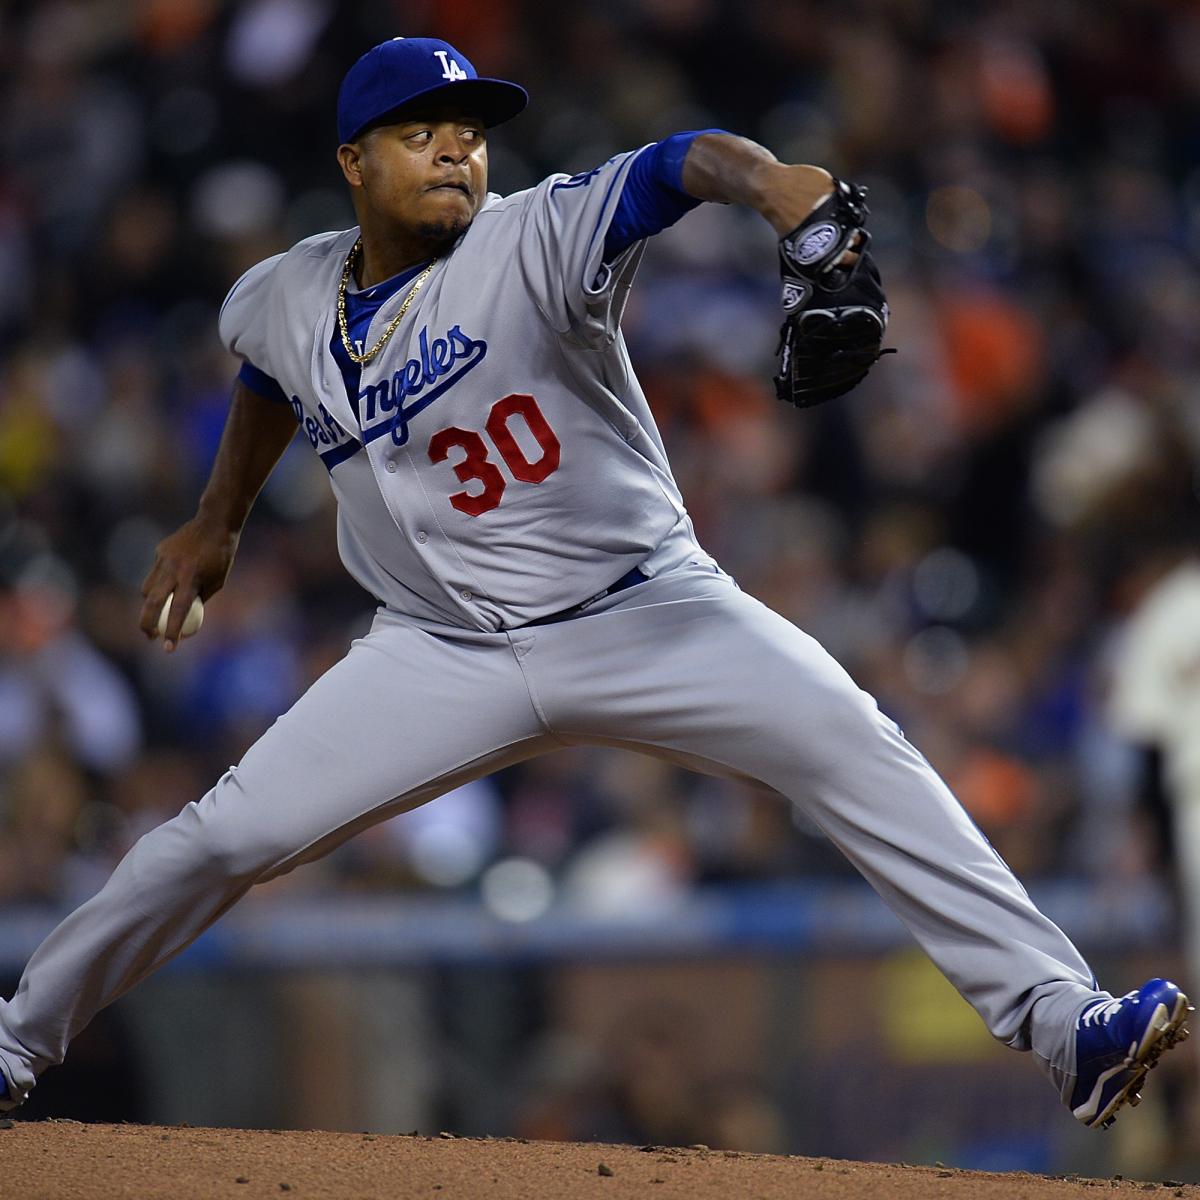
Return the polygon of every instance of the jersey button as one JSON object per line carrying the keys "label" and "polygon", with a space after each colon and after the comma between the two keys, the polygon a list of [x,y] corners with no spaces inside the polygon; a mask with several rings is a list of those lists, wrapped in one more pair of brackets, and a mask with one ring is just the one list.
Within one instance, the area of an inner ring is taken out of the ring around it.
{"label": "jersey button", "polygon": [[385,466],[385,470],[389,473],[395,473],[397,469],[397,463],[393,460],[388,460]]}
{"label": "jersey button", "polygon": [[428,540],[428,534],[422,530],[416,532],[415,538],[418,543],[425,544]]}
{"label": "jersey button", "polygon": [[470,601],[474,598],[473,593],[469,590],[465,589],[460,592],[461,599],[465,601]]}

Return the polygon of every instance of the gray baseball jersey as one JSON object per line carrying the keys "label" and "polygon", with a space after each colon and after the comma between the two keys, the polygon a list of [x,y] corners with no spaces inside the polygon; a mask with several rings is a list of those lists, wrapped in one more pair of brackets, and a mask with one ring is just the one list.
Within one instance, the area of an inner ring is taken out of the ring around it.
{"label": "gray baseball jersey", "polygon": [[[22,1097],[94,1013],[187,945],[253,885],[323,855],[358,831],[496,768],[572,743],[622,746],[771,787],[804,810],[853,861],[1002,1042],[1030,1051],[1067,1098],[1075,1075],[1074,1020],[1098,995],[1090,969],[1062,931],[1041,914],[927,762],[813,639],[744,593],[698,549],[617,326],[639,249],[602,263],[603,236],[631,158],[627,154],[582,177],[557,177],[507,200],[492,196],[451,254],[437,264],[386,348],[349,389],[332,354],[338,281],[356,232],[320,235],[253,269],[231,292],[220,321],[225,344],[279,382],[326,466],[339,502],[341,554],[352,573],[384,602],[371,629],[206,794],[136,843],[100,893],[65,920],[33,954],[13,1000],[0,1003],[0,1065],[14,1099]],[[649,577],[567,619],[536,623],[606,589],[638,564]],[[379,310],[365,341],[372,345],[404,302],[404,287]]]}
{"label": "gray baseball jersey", "polygon": [[[648,404],[631,368],[618,323],[642,248],[631,246],[611,266],[602,262],[604,232],[635,154],[629,152],[577,177],[556,176],[511,197],[489,196],[467,233],[425,281],[391,341],[363,370],[351,397],[329,346],[338,333],[332,297],[358,230],[316,236],[252,269],[234,286],[221,312],[220,332],[227,347],[274,378],[291,398],[309,441],[328,467],[339,508],[339,549],[350,574],[390,607],[408,615],[488,630],[516,627],[565,608],[607,587],[676,534],[652,566],[698,552]],[[372,346],[407,298],[404,286],[376,314],[365,341]]]}

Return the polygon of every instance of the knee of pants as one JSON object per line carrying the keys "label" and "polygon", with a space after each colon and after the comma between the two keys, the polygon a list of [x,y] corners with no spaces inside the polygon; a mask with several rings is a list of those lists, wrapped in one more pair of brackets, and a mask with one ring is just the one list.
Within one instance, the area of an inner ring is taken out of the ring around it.
{"label": "knee of pants", "polygon": [[156,852],[165,860],[174,862],[178,868],[208,880],[234,883],[254,880],[295,851],[294,838],[288,838],[286,829],[277,829],[263,819],[263,813],[242,797],[223,794],[229,786],[228,775],[199,802],[188,804],[180,814],[146,837],[157,839]]}
{"label": "knee of pants", "polygon": [[255,880],[270,868],[282,855],[274,840],[244,839],[240,830],[228,823],[216,822],[204,827],[198,846],[202,870],[205,874],[232,882]]}

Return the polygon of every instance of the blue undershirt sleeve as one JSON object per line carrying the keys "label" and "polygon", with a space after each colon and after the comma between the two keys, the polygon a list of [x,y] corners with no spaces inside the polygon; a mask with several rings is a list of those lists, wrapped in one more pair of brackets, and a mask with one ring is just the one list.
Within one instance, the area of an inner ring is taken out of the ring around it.
{"label": "blue undershirt sleeve", "polygon": [[703,133],[724,133],[719,128],[675,134],[641,151],[630,168],[605,238],[604,261],[611,262],[631,245],[668,227],[701,202],[684,191],[682,185],[683,164],[692,142]]}
{"label": "blue undershirt sleeve", "polygon": [[290,404],[288,397],[276,380],[253,365],[248,360],[244,360],[237,377],[250,391],[263,398],[286,404]]}

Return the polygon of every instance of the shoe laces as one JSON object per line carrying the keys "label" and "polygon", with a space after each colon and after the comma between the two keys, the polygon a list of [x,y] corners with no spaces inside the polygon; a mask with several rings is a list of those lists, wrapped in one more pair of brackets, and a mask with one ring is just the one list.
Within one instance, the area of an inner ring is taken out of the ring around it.
{"label": "shoe laces", "polygon": [[1107,1002],[1098,1002],[1082,1014],[1080,1021],[1080,1028],[1100,1023],[1107,1025],[1120,1010],[1125,1002],[1135,997],[1137,993],[1135,991]]}

